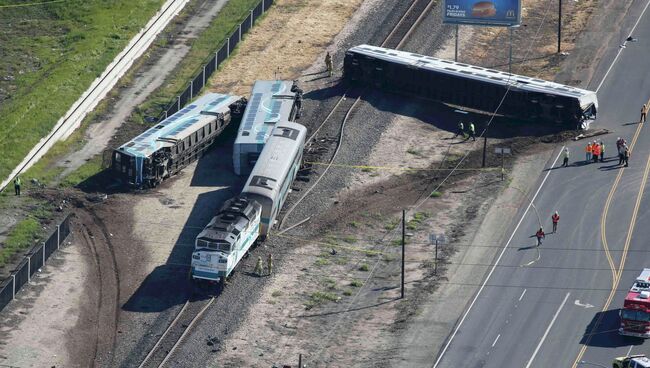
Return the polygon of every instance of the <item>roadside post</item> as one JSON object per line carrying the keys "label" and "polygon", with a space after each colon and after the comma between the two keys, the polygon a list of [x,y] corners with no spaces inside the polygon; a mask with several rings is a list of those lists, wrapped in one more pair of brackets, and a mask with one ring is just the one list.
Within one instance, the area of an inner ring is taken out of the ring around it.
{"label": "roadside post", "polygon": [[444,233],[439,234],[431,233],[429,237],[430,244],[435,245],[435,249],[434,270],[434,274],[437,275],[438,251],[438,245],[444,245],[446,241],[446,239]]}
{"label": "roadside post", "polygon": [[405,214],[406,210],[403,210],[402,213],[402,242],[401,240],[402,246],[401,268],[401,297],[399,298],[403,299],[404,298],[404,294],[405,272]]}
{"label": "roadside post", "polygon": [[504,158],[505,154],[509,154],[511,153],[511,149],[509,148],[501,147],[497,147],[496,146],[495,151],[496,154],[500,154],[502,159],[501,162],[502,163],[501,168],[501,179],[503,182],[504,178]]}

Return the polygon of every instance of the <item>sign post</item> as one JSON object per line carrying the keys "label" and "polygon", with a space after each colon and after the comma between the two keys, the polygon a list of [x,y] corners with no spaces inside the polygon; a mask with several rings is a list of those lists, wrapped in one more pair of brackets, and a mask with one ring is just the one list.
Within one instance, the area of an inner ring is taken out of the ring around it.
{"label": "sign post", "polygon": [[510,154],[511,152],[510,148],[498,147],[495,148],[495,153],[497,154],[501,154],[502,159],[501,172],[501,179],[503,182],[504,178],[504,158],[505,154]]}
{"label": "sign post", "polygon": [[445,243],[446,239],[444,233],[439,234],[431,233],[429,236],[430,243],[435,245],[435,249],[434,270],[434,274],[437,275],[438,249],[438,244],[442,245]]}

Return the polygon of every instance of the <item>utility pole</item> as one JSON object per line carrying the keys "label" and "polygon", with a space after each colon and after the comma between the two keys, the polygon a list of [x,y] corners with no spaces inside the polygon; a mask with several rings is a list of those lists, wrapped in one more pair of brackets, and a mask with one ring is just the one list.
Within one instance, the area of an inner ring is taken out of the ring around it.
{"label": "utility pole", "polygon": [[455,57],[454,61],[458,62],[458,52],[459,34],[459,26],[457,23],[455,26]]}
{"label": "utility pole", "polygon": [[299,354],[298,368],[302,368],[302,354]]}
{"label": "utility pole", "polygon": [[404,297],[404,293],[405,273],[405,210],[403,210],[402,215],[402,247],[401,268],[401,299],[405,298]]}
{"label": "utility pole", "polygon": [[559,13],[558,20],[558,30],[557,49],[557,53],[560,53],[561,51],[561,34],[562,14],[562,0],[559,0],[559,8],[558,15]]}
{"label": "utility pole", "polygon": [[486,166],[486,158],[487,140],[487,127],[486,127],[483,132],[484,143],[483,148],[482,167],[483,168],[487,167]]}

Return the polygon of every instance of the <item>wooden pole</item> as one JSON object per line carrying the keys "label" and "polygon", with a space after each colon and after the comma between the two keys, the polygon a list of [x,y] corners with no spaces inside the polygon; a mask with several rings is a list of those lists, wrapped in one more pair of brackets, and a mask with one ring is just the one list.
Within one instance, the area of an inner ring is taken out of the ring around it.
{"label": "wooden pole", "polygon": [[402,217],[402,247],[401,268],[401,297],[403,300],[404,296],[405,270],[405,210],[403,210]]}

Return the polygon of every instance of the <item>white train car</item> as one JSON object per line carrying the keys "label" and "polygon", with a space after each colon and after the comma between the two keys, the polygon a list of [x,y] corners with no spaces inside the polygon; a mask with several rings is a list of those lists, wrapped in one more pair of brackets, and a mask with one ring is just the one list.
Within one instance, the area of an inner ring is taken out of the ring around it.
{"label": "white train car", "polygon": [[245,110],[233,148],[233,160],[234,172],[238,175],[249,175],[262,151],[264,146],[276,124],[282,121],[295,121],[300,115],[302,100],[302,91],[294,82],[278,80],[272,81],[260,81],[255,82],[250,100]]}
{"label": "white train car", "polygon": [[191,268],[191,276],[194,281],[220,282],[224,282],[258,238],[260,229],[261,206],[256,202],[242,196],[229,199],[222,207],[218,213],[195,239],[195,249],[192,255]]}
{"label": "white train car", "polygon": [[344,78],[349,82],[381,88],[390,91],[475,109],[491,113],[495,111],[499,114],[518,118],[565,125],[569,128],[588,126],[588,122],[595,118],[598,108],[597,96],[595,92],[557,83],[458,62],[396,50],[361,44],[346,51],[344,62]]}
{"label": "white train car", "polygon": [[307,129],[300,124],[289,122],[281,122],[276,125],[252,171],[242,192],[244,196],[261,204],[262,210],[260,225],[260,235],[264,238],[268,235],[283,204],[290,190],[293,181],[301,165],[302,155],[305,142]]}

